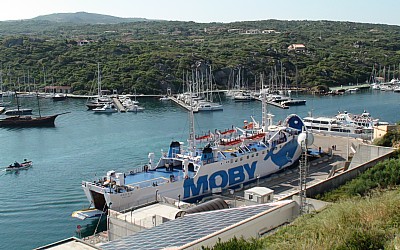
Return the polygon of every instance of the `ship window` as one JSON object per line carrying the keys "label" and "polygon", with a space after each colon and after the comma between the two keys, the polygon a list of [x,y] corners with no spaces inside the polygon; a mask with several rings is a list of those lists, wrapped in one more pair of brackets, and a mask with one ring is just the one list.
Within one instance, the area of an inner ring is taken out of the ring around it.
{"label": "ship window", "polygon": [[247,155],[247,159],[249,159],[249,155]]}
{"label": "ship window", "polygon": [[258,156],[258,153],[256,153],[256,156]]}
{"label": "ship window", "polygon": [[239,159],[235,159],[235,162],[239,161],[237,160]]}
{"label": "ship window", "polygon": [[240,161],[244,160],[243,159],[243,157],[240,157]]}
{"label": "ship window", "polygon": [[252,154],[251,157],[254,157],[254,154]]}

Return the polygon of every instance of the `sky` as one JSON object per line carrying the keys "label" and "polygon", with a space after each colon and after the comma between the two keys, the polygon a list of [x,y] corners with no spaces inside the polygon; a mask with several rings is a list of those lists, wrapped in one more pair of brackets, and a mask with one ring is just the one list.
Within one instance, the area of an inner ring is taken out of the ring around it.
{"label": "sky", "polygon": [[400,25],[400,0],[394,0],[278,0],[163,0],[14,0],[3,2],[0,9],[0,21],[27,19],[42,15],[57,13],[70,13],[83,11],[85,12],[103,14],[121,17],[137,17],[151,19],[190,21],[206,23],[213,22],[226,22],[265,20],[269,19],[290,20],[327,20]]}

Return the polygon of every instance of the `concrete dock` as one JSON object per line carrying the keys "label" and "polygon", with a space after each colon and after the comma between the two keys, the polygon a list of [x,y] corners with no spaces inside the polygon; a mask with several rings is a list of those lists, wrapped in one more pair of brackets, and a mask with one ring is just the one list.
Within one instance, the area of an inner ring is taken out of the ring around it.
{"label": "concrete dock", "polygon": [[126,112],[126,111],[125,107],[124,107],[119,99],[115,97],[112,98],[112,99],[119,112]]}
{"label": "concrete dock", "polygon": [[[308,162],[309,166],[308,171],[307,186],[309,186],[325,181],[330,175],[332,171],[338,170],[343,170],[343,167],[347,164],[347,160],[353,153],[352,148],[357,146],[363,142],[359,139],[343,137],[318,135],[314,134],[314,144],[309,148],[317,149],[320,147],[324,153],[332,152],[332,156],[326,155]],[[266,187],[274,190],[274,200],[280,200],[285,199],[299,192],[299,166],[292,166],[278,173],[273,174],[267,178],[259,179],[258,186]],[[237,196],[244,197],[244,191],[242,190],[236,193]],[[336,145],[336,150],[332,150],[332,145]]]}
{"label": "concrete dock", "polygon": [[[177,99],[177,98],[173,96],[169,96],[169,99],[176,103],[187,110],[190,111],[190,105],[189,105],[182,101]],[[198,108],[197,107],[193,107],[193,111],[194,113],[198,112]]]}
{"label": "concrete dock", "polygon": [[[267,101],[267,104],[270,105],[284,109],[289,109],[289,106],[284,105],[280,103],[271,101]],[[255,97],[256,100],[261,101],[262,101],[262,98],[259,97]]]}

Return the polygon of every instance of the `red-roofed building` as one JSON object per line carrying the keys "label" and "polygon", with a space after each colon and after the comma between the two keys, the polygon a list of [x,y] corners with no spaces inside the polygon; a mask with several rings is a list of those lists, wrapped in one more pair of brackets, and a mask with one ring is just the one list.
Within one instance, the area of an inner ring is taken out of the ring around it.
{"label": "red-roofed building", "polygon": [[72,93],[72,87],[68,86],[47,86],[43,88],[46,93],[61,93],[68,94]]}

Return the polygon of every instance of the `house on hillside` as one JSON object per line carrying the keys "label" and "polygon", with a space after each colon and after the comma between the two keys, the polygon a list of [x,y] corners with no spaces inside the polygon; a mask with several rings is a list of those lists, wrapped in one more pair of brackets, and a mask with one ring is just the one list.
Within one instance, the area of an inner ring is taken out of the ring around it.
{"label": "house on hillside", "polygon": [[288,47],[288,51],[292,51],[300,53],[302,53],[306,52],[306,46],[303,44],[292,44]]}
{"label": "house on hillside", "polygon": [[77,40],[77,45],[80,46],[84,46],[90,44],[90,41],[86,40],[79,40],[78,42]]}

